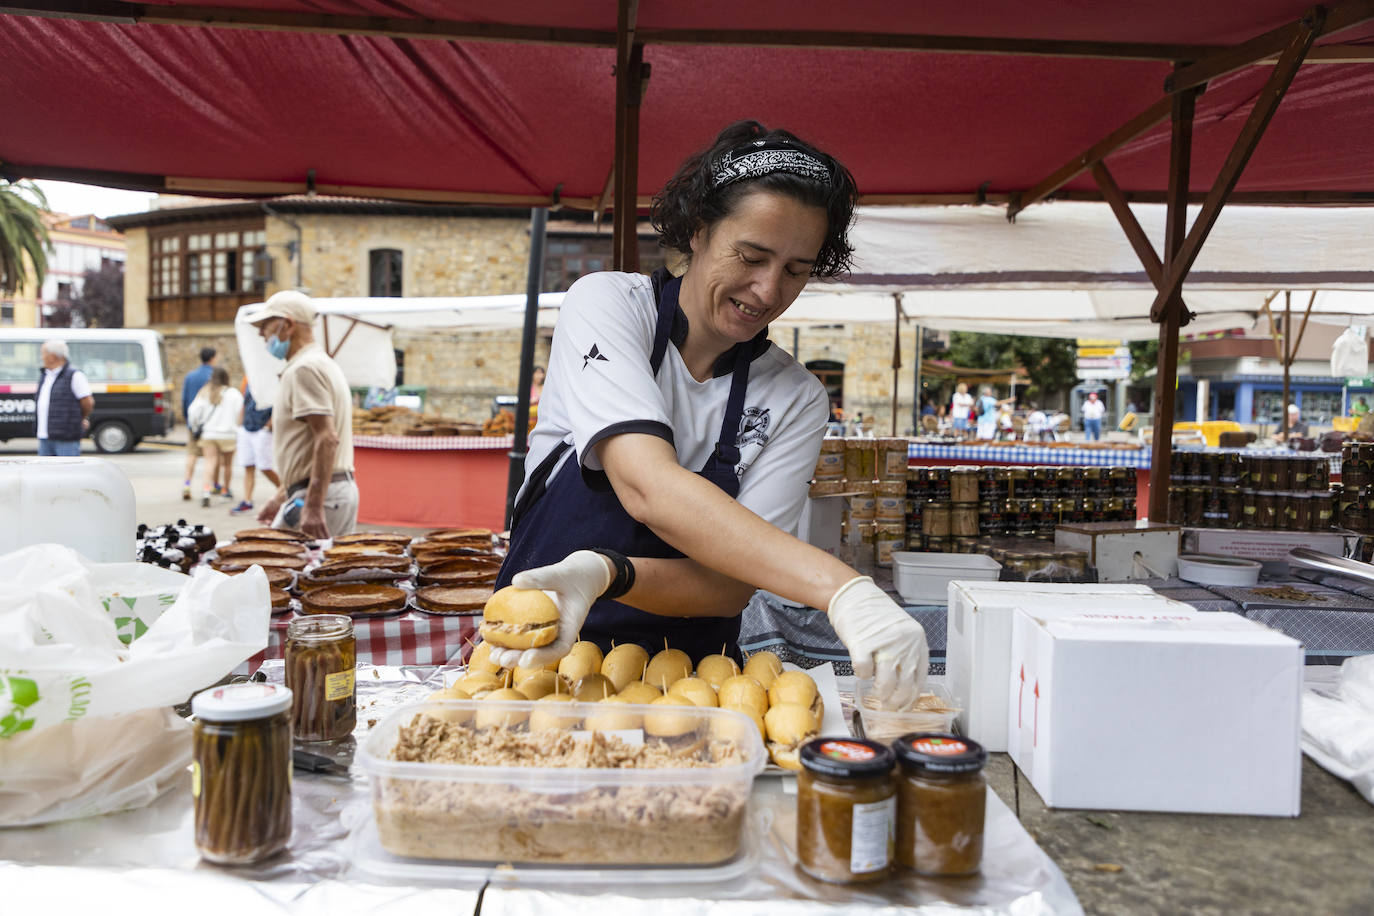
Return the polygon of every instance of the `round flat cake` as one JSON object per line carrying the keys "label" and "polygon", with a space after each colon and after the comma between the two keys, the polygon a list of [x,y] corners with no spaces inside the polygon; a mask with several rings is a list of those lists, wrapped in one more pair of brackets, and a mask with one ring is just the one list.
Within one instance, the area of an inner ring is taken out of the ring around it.
{"label": "round flat cake", "polygon": [[434,613],[472,613],[480,611],[493,593],[491,586],[463,587],[455,587],[443,585],[435,585],[417,589],[414,595],[414,605]]}
{"label": "round flat cake", "polygon": [[407,595],[405,590],[396,587],[366,583],[327,586],[310,590],[302,595],[300,599],[303,611],[312,614],[329,613],[352,614],[381,614],[400,609],[405,606]]}

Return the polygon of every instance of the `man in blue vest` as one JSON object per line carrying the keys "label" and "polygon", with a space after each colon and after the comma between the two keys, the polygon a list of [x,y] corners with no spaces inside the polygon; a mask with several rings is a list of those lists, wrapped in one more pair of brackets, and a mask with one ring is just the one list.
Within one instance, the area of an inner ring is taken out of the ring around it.
{"label": "man in blue vest", "polygon": [[80,456],[80,439],[89,431],[89,417],[94,405],[91,387],[85,375],[70,364],[66,341],[54,339],[44,343],[41,348],[42,370],[36,408],[37,422],[38,452],[39,456]]}

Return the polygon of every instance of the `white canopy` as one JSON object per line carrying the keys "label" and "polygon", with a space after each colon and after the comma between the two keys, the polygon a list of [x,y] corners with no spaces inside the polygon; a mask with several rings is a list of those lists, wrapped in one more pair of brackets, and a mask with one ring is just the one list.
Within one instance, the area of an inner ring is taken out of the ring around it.
{"label": "white canopy", "polygon": [[[466,297],[372,298],[364,297],[322,298],[311,300],[319,313],[313,329],[315,337],[340,365],[351,386],[391,388],[395,383],[396,369],[392,336],[393,329],[464,328],[479,330],[519,328],[523,325],[526,302],[525,295]],[[250,318],[264,307],[263,302],[242,306],[236,315],[235,330],[241,358],[256,401],[272,404],[284,361],[271,357]],[[538,322],[540,327],[552,327],[564,294],[546,293],[540,295]]]}
{"label": "white canopy", "polygon": [[[863,208],[850,236],[856,252],[856,267],[845,283],[812,283],[775,326],[788,327],[871,322],[892,323],[897,317],[894,295],[899,295],[902,317],[931,328],[1060,337],[1147,339],[1159,334],[1149,315],[1155,292],[1111,210],[1103,203],[1054,202],[1024,210],[1013,225],[998,207]],[[1265,302],[1278,290],[1292,289],[1293,311],[1305,310],[1312,289],[1320,289],[1313,307],[1313,321],[1374,324],[1374,209],[1229,206],[1224,210],[1184,286],[1184,301],[1196,315],[1186,332],[1255,327]],[[340,363],[352,386],[391,386],[396,375],[390,332],[395,328],[517,328],[523,324],[525,295],[388,299],[362,298],[317,299],[316,336]],[[241,307],[235,322],[240,349],[254,395],[265,402],[273,396],[282,362],[271,357],[247,319],[262,305]],[[1136,205],[1132,210],[1158,250],[1162,249],[1164,205]],[[553,327],[563,294],[541,294],[539,326]]]}

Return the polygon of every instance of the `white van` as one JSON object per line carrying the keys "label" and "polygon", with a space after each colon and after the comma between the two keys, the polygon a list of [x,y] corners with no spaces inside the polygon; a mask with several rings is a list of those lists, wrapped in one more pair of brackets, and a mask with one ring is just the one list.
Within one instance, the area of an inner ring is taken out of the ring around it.
{"label": "white van", "polygon": [[60,339],[67,343],[72,365],[84,373],[92,386],[94,401],[90,434],[99,452],[128,452],[145,436],[162,436],[169,428],[172,390],[165,375],[165,350],[162,334],[146,329],[26,329],[0,328],[0,441],[36,436],[36,401],[42,369],[40,347],[45,340]]}

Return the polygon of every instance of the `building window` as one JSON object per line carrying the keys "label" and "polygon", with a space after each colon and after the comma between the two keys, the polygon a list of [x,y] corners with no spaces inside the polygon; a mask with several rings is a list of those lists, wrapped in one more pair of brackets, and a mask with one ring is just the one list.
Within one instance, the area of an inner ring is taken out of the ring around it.
{"label": "building window", "polygon": [[805,364],[806,368],[821,381],[826,390],[831,407],[842,407],[843,403],[844,373],[844,363],[828,360],[813,360]]}
{"label": "building window", "polygon": [[56,297],[59,302],[66,302],[71,300],[72,284],[69,282],[59,282],[57,285],[57,295]]}
{"label": "building window", "polygon": [[264,281],[254,271],[255,260],[261,256],[265,243],[265,230],[249,228],[209,228],[177,229],[150,239],[150,293],[153,298],[189,296],[261,294]]}
{"label": "building window", "polygon": [[0,325],[14,325],[14,302],[11,300],[0,301]]}
{"label": "building window", "polygon": [[[565,291],[579,278],[585,274],[611,269],[613,261],[612,240],[609,234],[551,235],[546,240],[542,291]],[[664,265],[666,252],[658,246],[656,239],[639,239],[639,271],[649,273]]]}
{"label": "building window", "polygon": [[401,250],[391,249],[372,249],[369,253],[369,295],[373,297],[402,297],[402,276],[403,256]]}

